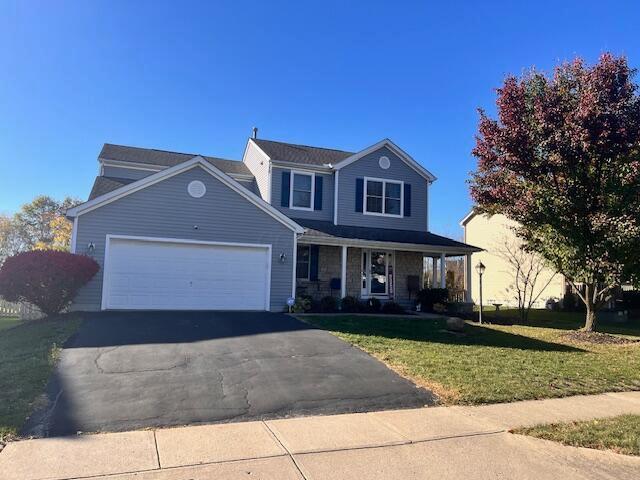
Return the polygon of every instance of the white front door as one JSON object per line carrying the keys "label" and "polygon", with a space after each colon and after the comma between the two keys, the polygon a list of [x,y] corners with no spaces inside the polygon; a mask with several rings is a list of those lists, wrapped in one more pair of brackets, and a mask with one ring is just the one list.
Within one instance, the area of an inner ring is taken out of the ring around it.
{"label": "white front door", "polygon": [[192,242],[184,240],[168,240],[158,241],[150,239],[115,237],[107,237],[107,247],[105,251],[105,267],[103,291],[103,309],[197,310],[269,310],[270,271],[270,247],[239,244]]}

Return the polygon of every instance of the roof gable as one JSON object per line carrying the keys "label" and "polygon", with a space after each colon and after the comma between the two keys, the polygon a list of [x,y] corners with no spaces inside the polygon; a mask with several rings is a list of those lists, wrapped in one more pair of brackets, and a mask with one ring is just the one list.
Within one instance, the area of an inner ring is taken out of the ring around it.
{"label": "roof gable", "polygon": [[101,207],[126,196],[172,177],[193,168],[201,168],[227,186],[289,228],[298,233],[302,233],[303,229],[297,223],[286,216],[225,174],[201,156],[197,156],[192,159],[123,186],[66,211],[68,217],[76,217]]}
{"label": "roof gable", "polygon": [[375,144],[346,158],[333,166],[335,170],[339,170],[353,163],[375,151],[386,146],[388,148],[409,166],[413,169],[420,175],[430,182],[434,181],[437,179],[434,175],[421,165],[389,139],[384,139]]}

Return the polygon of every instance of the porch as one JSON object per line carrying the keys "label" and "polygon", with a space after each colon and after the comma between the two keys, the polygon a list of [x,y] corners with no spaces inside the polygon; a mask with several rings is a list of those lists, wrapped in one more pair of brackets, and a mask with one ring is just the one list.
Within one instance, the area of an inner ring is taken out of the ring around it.
{"label": "porch", "polygon": [[296,295],[308,295],[317,301],[326,296],[341,298],[352,296],[359,299],[378,298],[381,302],[394,301],[409,309],[414,309],[417,292],[427,285],[443,288],[447,285],[447,259],[453,257],[464,257],[464,302],[471,302],[472,263],[471,254],[479,249],[453,240],[426,232],[391,231],[382,229],[367,229],[356,227],[335,226],[331,223],[315,221],[313,227],[306,225],[307,230],[298,240],[296,252]]}

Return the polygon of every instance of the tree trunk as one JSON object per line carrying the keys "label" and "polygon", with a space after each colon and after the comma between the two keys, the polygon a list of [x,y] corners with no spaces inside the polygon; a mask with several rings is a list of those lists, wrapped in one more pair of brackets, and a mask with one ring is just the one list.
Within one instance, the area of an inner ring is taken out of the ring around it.
{"label": "tree trunk", "polygon": [[596,318],[596,308],[594,298],[594,293],[596,288],[597,288],[595,284],[586,284],[585,287],[585,297],[584,297],[586,309],[586,313],[585,324],[583,330],[589,332],[595,331],[597,323]]}

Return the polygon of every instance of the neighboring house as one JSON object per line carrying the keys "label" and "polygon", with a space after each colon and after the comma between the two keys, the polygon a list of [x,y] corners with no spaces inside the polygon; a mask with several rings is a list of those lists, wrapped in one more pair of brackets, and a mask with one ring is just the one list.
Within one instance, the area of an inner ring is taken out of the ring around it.
{"label": "neighboring house", "polygon": [[[484,250],[474,255],[473,262],[473,269],[478,262],[482,262],[486,267],[483,277],[483,303],[487,305],[498,303],[511,307],[518,307],[518,301],[513,285],[516,272],[514,265],[508,260],[510,256],[506,250],[514,251],[521,243],[517,238],[513,230],[517,224],[502,215],[495,215],[491,216],[478,214],[472,210],[460,223],[464,230],[464,240]],[[566,282],[564,276],[548,268],[544,268],[540,273],[537,279],[533,296],[539,296],[533,307],[544,308],[548,299],[561,300],[564,295]],[[479,281],[472,284],[472,298],[475,303],[479,303]]]}
{"label": "neighboring house", "polygon": [[[73,308],[80,310],[121,309],[159,309],[262,310],[283,311],[289,297],[305,294],[318,298],[327,295],[394,300],[411,307],[422,281],[423,263],[426,256],[443,265],[446,256],[470,256],[477,248],[428,232],[428,190],[435,177],[388,139],[356,153],[249,138],[241,162],[211,157],[105,144],[99,156],[100,171],[87,202],[67,211],[74,222],[72,251],[93,256],[101,266],[101,272],[78,294]],[[440,284],[444,284],[444,269],[440,268]]]}

